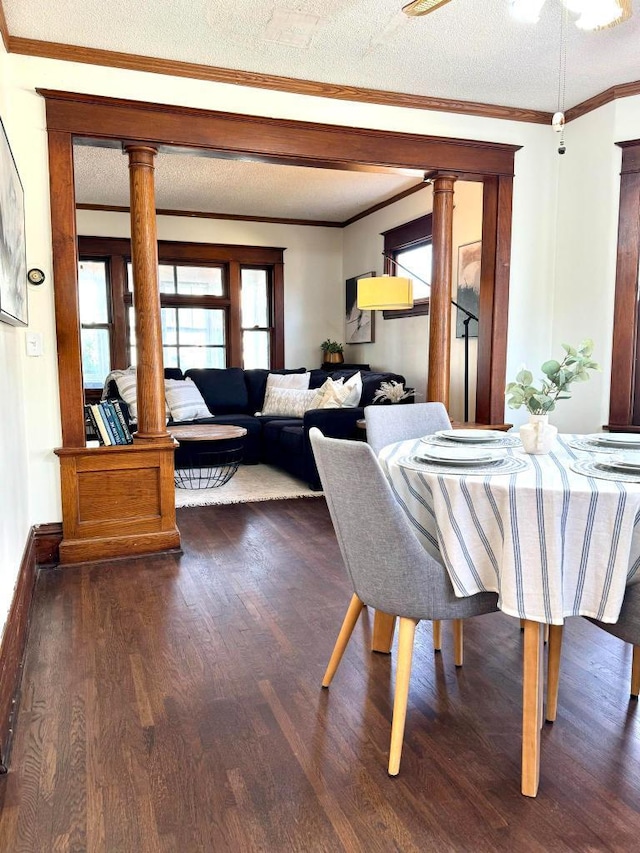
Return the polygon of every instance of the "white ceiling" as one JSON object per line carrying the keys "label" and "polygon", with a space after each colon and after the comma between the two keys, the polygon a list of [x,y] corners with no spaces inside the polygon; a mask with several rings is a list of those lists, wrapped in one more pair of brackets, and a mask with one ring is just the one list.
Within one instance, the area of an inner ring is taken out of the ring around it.
{"label": "white ceiling", "polygon": [[[156,205],[158,209],[184,210],[258,217],[270,217],[342,223],[372,206],[416,185],[423,185],[422,176],[343,171],[268,164],[173,153],[158,153],[155,171]],[[74,150],[74,165],[77,203],[116,206],[129,206],[128,158],[118,149],[75,145]]]}
{"label": "white ceiling", "polygon": [[[10,35],[334,84],[551,111],[557,108],[562,5],[559,0],[548,0],[537,25],[520,24],[509,17],[507,0],[454,0],[426,17],[408,18],[401,11],[403,0],[197,0],[2,0]],[[416,183],[417,179],[394,175],[336,172],[177,155],[158,155],[157,207],[246,215],[342,221]],[[599,32],[583,32],[568,23],[566,108],[618,84],[640,80],[640,0],[633,0],[634,17],[623,25]],[[107,149],[79,148],[76,159],[78,200],[85,203],[123,205],[129,203],[125,157]]]}

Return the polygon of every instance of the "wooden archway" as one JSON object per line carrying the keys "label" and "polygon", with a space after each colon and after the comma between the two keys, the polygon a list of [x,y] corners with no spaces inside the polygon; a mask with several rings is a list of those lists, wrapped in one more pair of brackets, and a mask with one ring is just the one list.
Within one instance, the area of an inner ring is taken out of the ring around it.
{"label": "wooden archway", "polygon": [[[364,171],[410,168],[483,182],[483,234],[476,420],[484,424],[503,420],[514,156],[519,146],[266,118],[38,89],[45,99],[48,128],[55,302],[59,369],[63,446],[61,450],[64,536],[61,552],[63,563],[128,553],[135,542],[141,552],[163,550],[179,543],[173,506],[173,485],[166,475],[170,449],[153,444],[154,458],[142,442],[128,448],[85,448],[83,393],[77,284],[77,244],[73,171],[73,139],[79,137],[142,144],[162,151],[163,147],[203,149],[264,162]],[[132,464],[132,453],[154,459],[150,467],[141,464],[137,482],[157,482],[157,499],[148,503],[143,539],[137,538],[135,517],[122,535],[122,518],[98,500],[95,475],[90,489],[83,474],[87,466],[113,487],[107,490],[111,500],[118,494],[117,478],[123,464]],[[430,350],[431,370],[440,375],[449,356],[445,337],[439,346]],[[438,319],[432,314],[432,322],[438,323],[446,302],[446,292],[441,293]]]}

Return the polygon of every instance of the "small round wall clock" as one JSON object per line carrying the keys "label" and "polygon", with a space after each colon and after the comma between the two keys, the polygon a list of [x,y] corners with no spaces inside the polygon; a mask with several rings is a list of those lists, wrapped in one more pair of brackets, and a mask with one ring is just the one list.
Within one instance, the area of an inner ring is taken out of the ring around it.
{"label": "small round wall clock", "polygon": [[29,283],[34,285],[38,285],[42,284],[45,280],[45,275],[43,271],[37,268],[33,268],[28,271],[27,276]]}

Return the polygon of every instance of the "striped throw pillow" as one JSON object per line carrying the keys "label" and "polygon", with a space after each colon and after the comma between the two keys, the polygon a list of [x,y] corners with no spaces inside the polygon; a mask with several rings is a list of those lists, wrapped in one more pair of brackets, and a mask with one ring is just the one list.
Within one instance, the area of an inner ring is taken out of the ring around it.
{"label": "striped throw pillow", "polygon": [[165,380],[165,393],[172,420],[178,422],[213,417],[208,409],[200,392],[191,379],[187,378],[186,380]]}

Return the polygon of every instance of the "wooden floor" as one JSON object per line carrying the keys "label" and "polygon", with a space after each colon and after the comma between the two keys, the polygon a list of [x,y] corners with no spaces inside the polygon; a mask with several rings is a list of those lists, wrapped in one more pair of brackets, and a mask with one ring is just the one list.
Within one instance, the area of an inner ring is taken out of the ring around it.
{"label": "wooden floor", "polygon": [[628,700],[629,653],[621,644],[583,620],[571,620],[567,628],[558,720],[543,730],[541,788],[537,800],[520,796],[520,677],[521,635],[517,621],[498,613],[466,622],[466,665],[459,671],[453,666],[451,628],[445,628],[443,654],[433,655],[429,624],[419,625],[400,777],[391,780],[386,774],[394,658],[368,652],[373,615],[365,614],[329,692],[319,684],[350,595],[323,498],[179,510],[184,555],[46,571],[39,575],[10,773],[0,780],[0,851],[117,851],[123,853],[154,851],[331,851],[631,851],[640,849],[640,708]]}

